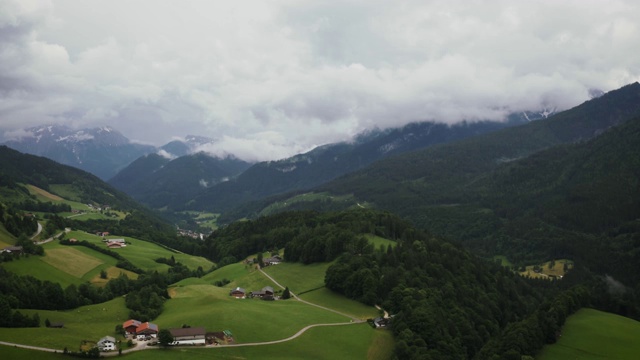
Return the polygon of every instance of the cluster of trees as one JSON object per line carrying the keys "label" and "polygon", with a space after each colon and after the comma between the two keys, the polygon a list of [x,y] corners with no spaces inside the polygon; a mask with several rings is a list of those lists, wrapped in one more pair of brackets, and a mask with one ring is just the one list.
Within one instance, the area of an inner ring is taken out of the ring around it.
{"label": "cluster of trees", "polygon": [[10,302],[15,299],[4,295],[0,295],[0,313],[3,314],[0,318],[0,327],[40,327],[40,319],[37,313],[30,317],[12,309],[14,306]]}
{"label": "cluster of trees", "polygon": [[72,210],[70,205],[65,203],[61,203],[43,202],[30,200],[26,200],[22,202],[15,205],[16,207],[26,211],[30,211],[52,213],[71,212]]}
{"label": "cluster of trees", "polygon": [[367,304],[380,304],[390,313],[395,314],[392,328],[397,340],[396,357],[404,359],[446,359],[473,358],[490,338],[497,335],[508,323],[524,317],[538,306],[551,284],[534,285],[535,281],[523,279],[510,271],[472,256],[460,248],[415,231],[410,237],[398,240],[396,246],[361,256],[343,255],[327,271],[324,284],[330,289]]}
{"label": "cluster of trees", "polygon": [[323,213],[312,211],[297,211],[277,214],[252,220],[233,223],[215,231],[202,243],[198,254],[216,262],[232,263],[253,253],[274,249],[285,248],[285,260],[290,261],[298,261],[306,263],[330,261],[346,251],[354,254],[371,252],[370,244],[360,235],[369,233],[392,239],[398,239],[415,231],[407,222],[391,214],[362,209],[348,211]]}
{"label": "cluster of trees", "polygon": [[532,357],[547,344],[552,344],[556,342],[567,317],[581,308],[590,304],[591,300],[590,290],[585,286],[576,286],[557,295],[550,301],[545,302],[534,312],[522,320],[510,324],[501,332],[500,336],[495,337],[482,348],[477,358],[481,360],[489,360],[510,359],[519,360],[526,356]]}
{"label": "cluster of trees", "polygon": [[16,210],[14,207],[6,207],[0,203],[0,222],[8,232],[17,237],[22,235],[29,236],[33,234],[37,231],[37,220],[32,216],[25,214],[21,211]]}

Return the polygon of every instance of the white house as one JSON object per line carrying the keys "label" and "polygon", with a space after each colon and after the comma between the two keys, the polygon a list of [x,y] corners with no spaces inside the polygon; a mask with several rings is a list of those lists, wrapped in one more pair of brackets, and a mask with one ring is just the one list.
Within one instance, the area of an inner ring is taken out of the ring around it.
{"label": "white house", "polygon": [[98,341],[96,345],[100,351],[110,351],[115,350],[115,338],[110,336],[105,336]]}

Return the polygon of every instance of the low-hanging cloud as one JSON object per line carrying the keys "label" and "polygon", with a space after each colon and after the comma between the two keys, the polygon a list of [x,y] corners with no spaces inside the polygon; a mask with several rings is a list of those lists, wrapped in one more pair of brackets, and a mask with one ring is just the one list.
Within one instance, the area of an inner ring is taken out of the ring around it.
{"label": "low-hanging cloud", "polygon": [[324,143],[346,140],[365,129],[401,126],[409,122],[425,120],[453,123],[463,120],[503,119],[509,112],[556,107],[563,110],[588,99],[590,89],[610,90],[640,79],[640,30],[636,18],[640,11],[640,4],[631,0],[606,2],[564,1],[515,2],[511,1],[452,2],[448,1],[331,1],[327,2],[282,0],[235,2],[190,1],[188,6],[173,1],[147,0],[123,3],[105,0],[85,1],[0,0],[0,130],[8,137],[18,129],[45,123],[58,123],[78,128],[109,124],[131,138],[159,145],[176,136],[195,134],[220,139],[206,149],[218,155],[232,154],[251,161],[282,158]]}

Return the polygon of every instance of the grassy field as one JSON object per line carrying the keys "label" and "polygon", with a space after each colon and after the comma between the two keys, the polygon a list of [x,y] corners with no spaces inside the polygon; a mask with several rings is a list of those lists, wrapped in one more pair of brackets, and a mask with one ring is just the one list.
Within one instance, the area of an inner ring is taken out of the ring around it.
{"label": "grassy field", "polygon": [[284,286],[288,286],[291,291],[298,294],[325,286],[324,285],[324,278],[327,269],[332,263],[317,263],[306,265],[299,263],[289,263],[285,262],[280,264],[267,267],[263,270]]}
{"label": "grassy field", "polygon": [[513,263],[510,262],[506,256],[502,255],[497,255],[492,258],[494,262],[495,261],[499,261],[502,266],[511,268],[513,267]]}
{"label": "grassy field", "polygon": [[[232,359],[236,360],[247,359],[305,359],[320,360],[353,359],[384,360],[390,359],[393,346],[393,340],[389,331],[375,330],[365,324],[312,328],[296,339],[283,343],[271,345],[243,347],[193,348],[142,351],[123,356],[125,359],[140,360],[187,359],[193,360],[206,359]],[[4,346],[0,346],[0,357],[7,359],[56,360],[69,358],[61,355],[21,349]]]}
{"label": "grassy field", "polygon": [[81,279],[86,273],[104,263],[95,257],[86,254],[72,247],[48,249],[45,255],[41,259],[41,260],[52,266],[73,276]]}
{"label": "grassy field", "polygon": [[133,279],[137,279],[139,275],[130,271],[113,266],[106,269],[104,269],[107,275],[106,279],[101,278],[99,273],[91,278],[90,283],[100,287],[104,286],[111,279],[119,277],[123,274],[127,276],[128,278]]}
{"label": "grassy field", "polygon": [[378,310],[374,307],[366,305],[348,298],[347,298],[324,287],[303,294],[299,297],[309,302],[334,309],[341,312],[363,320],[376,317],[380,315]]}
{"label": "grassy field", "polygon": [[39,351],[23,349],[15,347],[9,346],[0,345],[0,356],[4,359],[18,359],[41,360],[58,360],[69,359],[69,357],[60,353],[57,354]]}
{"label": "grassy field", "polygon": [[327,193],[306,193],[289,198],[283,201],[276,202],[263,209],[259,214],[259,216],[266,216],[276,212],[282,211],[292,204],[302,202],[308,202],[325,200],[327,201],[344,203],[349,206],[356,207],[358,206],[363,207],[369,207],[369,205],[365,203],[358,204],[353,195],[334,196]]}
{"label": "grassy field", "polygon": [[[18,260],[1,264],[8,270],[20,275],[31,275],[41,280],[46,280],[58,283],[65,287],[71,284],[78,285],[87,281],[101,285],[106,280],[98,278],[100,271],[105,270],[108,275],[108,279],[119,276],[121,272],[133,278],[138,276],[130,272],[115,268],[117,260],[112,257],[83,246],[65,246],[53,241],[43,245],[45,252],[45,256],[34,256],[24,257]],[[207,271],[214,264],[203,258],[172,252],[155,244],[136,239],[126,238],[132,245],[119,249],[114,250],[129,260],[135,265],[146,270],[153,270],[166,271],[170,266],[154,262],[157,258],[162,257],[167,258],[172,256],[193,270],[200,266]],[[86,240],[103,247],[102,238],[95,235],[76,231],[72,231],[65,236],[69,238],[75,238],[79,240]]]}
{"label": "grassy field", "polygon": [[383,247],[385,252],[389,245],[393,247],[394,247],[398,244],[396,242],[388,239],[384,238],[371,234],[369,234],[365,235],[368,241],[374,245],[374,249],[380,249],[381,245]]}
{"label": "grassy field", "polygon": [[562,336],[556,344],[545,346],[541,352],[536,358],[540,360],[571,359],[614,359],[625,360],[638,359],[640,352],[640,322],[624,317],[591,309],[581,309],[575,314],[569,317],[562,331]]}
{"label": "grassy field", "polygon": [[[211,285],[188,285],[173,287],[170,293],[173,298],[165,303],[165,310],[156,321],[160,327],[179,327],[185,324],[193,326],[203,326],[210,330],[218,331],[227,329],[232,331],[237,342],[257,342],[283,339],[294,334],[305,326],[317,323],[326,323],[349,322],[348,318],[293,300],[264,301],[257,299],[237,299],[229,296],[230,287],[218,287]],[[252,288],[247,290],[258,290]]]}
{"label": "grassy field", "polygon": [[[38,328],[0,328],[0,339],[4,341],[36,346],[58,349],[66,347],[71,350],[78,350],[82,340],[96,341],[105,335],[115,336],[115,326],[127,320],[128,316],[128,310],[124,304],[124,298],[117,298],[104,303],[86,306],[67,311],[21,310],[21,312],[30,315],[38,313],[41,320],[42,326]],[[64,328],[58,329],[44,327],[45,318],[53,322],[64,322]]]}
{"label": "grassy field", "polygon": [[[72,209],[83,211],[88,211],[91,209],[85,204],[81,203],[77,201],[69,200],[68,199],[77,197],[75,194],[70,197],[64,196],[64,198],[58,195],[52,193],[45,190],[32,185],[25,185],[31,195],[35,196],[36,200],[43,202],[47,202],[60,203],[68,204]],[[54,185],[51,186],[53,189]]]}
{"label": "grassy field", "polygon": [[8,232],[2,224],[0,224],[0,248],[2,248],[15,244],[16,240],[16,239],[13,235]]}
{"label": "grassy field", "polygon": [[325,306],[356,317],[364,319],[378,316],[378,311],[374,308],[352,300],[334,292],[324,287],[324,277],[327,269],[332,263],[318,263],[306,265],[298,263],[285,263],[287,262],[267,267],[263,270],[284,286],[288,286],[292,292],[298,295],[303,299],[319,305]]}
{"label": "grassy field", "polygon": [[208,213],[202,212],[204,213],[199,213],[195,218],[195,219],[200,226],[205,227],[213,231],[217,229],[218,228],[217,221],[220,215],[221,214],[215,213]]}
{"label": "grassy field", "polygon": [[565,274],[565,263],[568,270],[573,269],[573,263],[571,260],[563,259],[549,261],[541,264],[537,265],[541,267],[541,273],[534,272],[534,265],[527,266],[524,271],[520,272],[520,275],[524,276],[528,276],[532,278],[550,278],[555,277],[562,278]]}
{"label": "grassy field", "polygon": [[50,184],[49,186],[50,192],[70,201],[81,202],[81,200],[77,192],[71,184]]}
{"label": "grassy field", "polygon": [[[169,258],[174,255],[175,260],[194,270],[200,265],[205,270],[210,269],[214,264],[207,259],[180,253],[175,253],[164,248],[156,244],[134,238],[117,236],[109,236],[109,238],[123,238],[131,244],[126,247],[114,250],[130,261],[130,262],[139,267],[146,270],[151,270],[166,271],[169,267],[168,265],[155,262],[156,258]],[[100,246],[105,246],[102,237],[79,231],[72,231],[66,235],[66,238],[75,238],[79,240],[85,240]]]}

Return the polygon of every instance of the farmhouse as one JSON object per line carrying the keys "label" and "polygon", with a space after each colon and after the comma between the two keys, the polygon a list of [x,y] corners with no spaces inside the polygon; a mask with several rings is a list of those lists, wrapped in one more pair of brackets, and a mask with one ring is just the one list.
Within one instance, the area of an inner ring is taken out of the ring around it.
{"label": "farmhouse", "polygon": [[51,322],[49,326],[47,327],[52,328],[62,328],[64,327],[64,323],[62,322]]}
{"label": "farmhouse", "polygon": [[136,334],[138,338],[142,337],[143,338],[147,336],[156,337],[158,332],[158,326],[155,324],[147,322],[140,324],[136,329]]}
{"label": "farmhouse", "polygon": [[229,295],[237,298],[245,298],[246,294],[246,293],[245,289],[238,287],[236,288],[231,290]]}
{"label": "farmhouse", "polygon": [[267,287],[263,287],[260,291],[253,291],[251,294],[252,297],[259,297],[263,299],[266,299],[273,300],[274,293],[274,289],[270,286],[265,286]]}
{"label": "farmhouse", "polygon": [[15,254],[22,254],[23,250],[23,247],[21,246],[8,246],[3,249],[0,252],[3,252]]}
{"label": "farmhouse", "polygon": [[204,345],[205,341],[206,331],[204,327],[193,327],[191,328],[183,328],[169,329],[169,331],[173,337],[173,341],[170,345]]}
{"label": "farmhouse", "polygon": [[374,325],[376,328],[385,327],[390,323],[390,318],[388,318],[378,317],[373,320]]}
{"label": "farmhouse", "polygon": [[275,255],[275,256],[264,259],[263,260],[264,265],[267,266],[272,265],[276,265],[282,262],[282,258],[279,255]]}
{"label": "farmhouse", "polygon": [[141,322],[137,320],[133,319],[132,319],[125,321],[122,326],[126,333],[129,334],[135,334],[137,329],[141,324]]}
{"label": "farmhouse", "polygon": [[98,341],[96,345],[100,351],[108,351],[115,350],[115,338],[110,336],[105,336]]}

